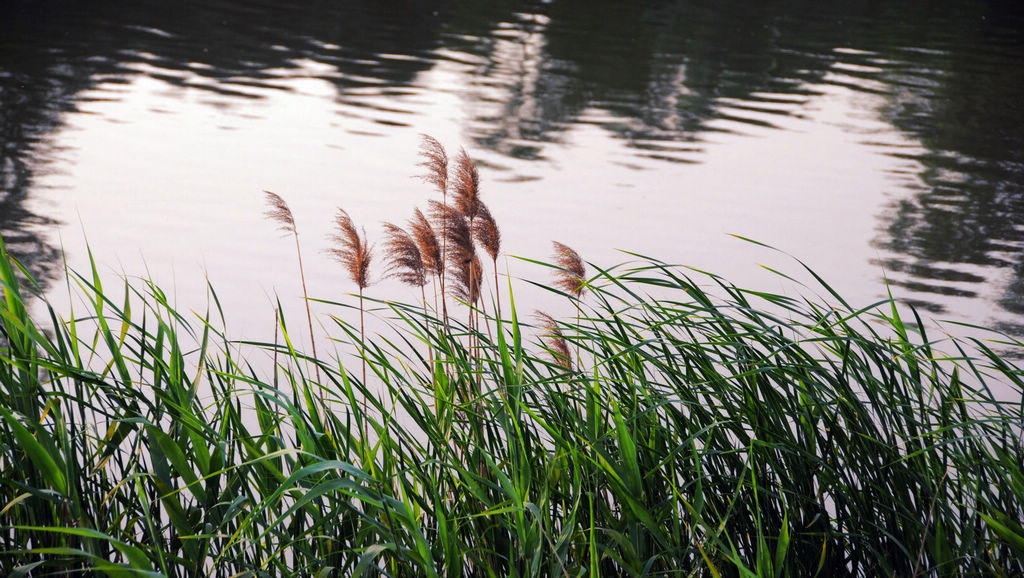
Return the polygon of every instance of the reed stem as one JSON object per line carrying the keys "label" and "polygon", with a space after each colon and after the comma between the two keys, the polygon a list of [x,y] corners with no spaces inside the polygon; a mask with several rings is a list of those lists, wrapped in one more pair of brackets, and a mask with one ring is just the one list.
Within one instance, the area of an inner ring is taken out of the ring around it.
{"label": "reed stem", "polygon": [[[308,327],[311,341],[312,354],[314,359],[319,360],[313,328],[310,304],[306,283],[298,235],[296,230],[293,234],[295,242],[298,259],[302,289],[307,316]],[[319,367],[316,362],[314,366],[316,378],[318,383],[321,381]]]}

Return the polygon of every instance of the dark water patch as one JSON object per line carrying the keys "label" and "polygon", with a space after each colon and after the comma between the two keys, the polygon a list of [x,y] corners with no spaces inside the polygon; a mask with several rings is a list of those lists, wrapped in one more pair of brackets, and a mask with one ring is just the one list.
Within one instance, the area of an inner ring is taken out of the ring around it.
{"label": "dark water patch", "polygon": [[935,265],[918,263],[910,263],[894,259],[872,261],[873,263],[882,267],[887,271],[907,273],[914,277],[944,281],[968,283],[984,283],[987,278],[972,273],[956,269],[940,267]]}
{"label": "dark water patch", "polygon": [[933,301],[908,297],[900,299],[900,302],[920,311],[925,311],[937,315],[946,313],[948,311],[947,307]]}
{"label": "dark water patch", "polygon": [[890,279],[889,283],[894,286],[902,287],[915,293],[927,293],[946,296],[957,297],[965,297],[972,298],[978,296],[977,292],[946,285],[941,285],[915,280],[896,280]]}

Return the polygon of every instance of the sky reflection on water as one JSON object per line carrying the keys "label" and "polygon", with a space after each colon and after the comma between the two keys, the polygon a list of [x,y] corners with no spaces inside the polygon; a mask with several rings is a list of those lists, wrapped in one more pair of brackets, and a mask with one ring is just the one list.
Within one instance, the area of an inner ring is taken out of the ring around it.
{"label": "sky reflection on water", "polygon": [[[108,268],[170,281],[189,308],[204,301],[206,273],[234,312],[232,330],[261,332],[270,324],[245,313],[268,310],[275,291],[287,302],[297,296],[290,248],[263,218],[262,189],[277,191],[292,203],[307,250],[313,293],[329,296],[353,290],[323,252],[334,207],[343,206],[376,237],[381,220],[402,222],[433,193],[415,178],[419,133],[430,133],[452,148],[463,144],[480,163],[486,199],[505,231],[507,253],[544,258],[552,238],[574,246],[588,259],[606,265],[624,260],[617,247],[718,272],[741,283],[783,290],[757,263],[795,270],[793,263],[727,236],[732,232],[779,247],[807,262],[858,304],[884,297],[883,274],[898,295],[938,318],[994,325],[1024,335],[1024,190],[1024,21],[1015,2],[890,3],[750,2],[584,2],[553,0],[549,3],[271,2],[133,3],[130,9],[66,2],[8,4],[0,21],[0,229],[21,260],[59,289],[58,246],[67,249],[72,266],[84,266],[84,237]],[[544,274],[512,261],[513,275]],[[404,290],[385,283],[380,293],[400,297]]]}

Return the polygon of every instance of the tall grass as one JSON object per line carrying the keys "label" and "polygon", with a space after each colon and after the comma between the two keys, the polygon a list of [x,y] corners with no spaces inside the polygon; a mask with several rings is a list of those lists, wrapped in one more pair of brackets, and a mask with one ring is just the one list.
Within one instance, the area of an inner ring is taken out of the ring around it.
{"label": "tall grass", "polygon": [[[917,315],[888,300],[858,309],[818,278],[825,298],[800,299],[736,287],[716,276],[645,258],[607,269],[588,264],[568,246],[555,242],[550,282],[532,282],[565,300],[564,318],[538,312],[536,326],[521,323],[512,293],[506,319],[497,287],[501,232],[481,197],[477,167],[464,150],[456,157],[453,178],[441,143],[423,137],[424,178],[443,194],[402,228],[385,224],[384,274],[421,288],[419,305],[368,298],[372,247],[342,210],[333,251],[359,289],[359,325],[345,319],[351,304],[332,301],[334,354],[318,355],[306,293],[312,355],[298,349],[282,317],[272,343],[231,342],[213,289],[205,315],[178,313],[152,283],[105,288],[94,264],[88,274],[67,273],[88,309],[63,318],[43,300],[32,278],[0,247],[0,469],[0,573],[5,575],[216,576],[821,576],[1018,575],[1024,572],[1021,369],[991,346],[1019,350],[1024,344],[1008,337],[935,339]],[[493,265],[495,317],[486,315],[480,245]],[[298,241],[290,210],[281,198],[268,193],[274,219]],[[363,318],[366,305],[391,328],[367,340]],[[465,323],[448,314],[448,295],[467,307]],[[441,288],[431,309],[425,295],[430,276]]]}
{"label": "tall grass", "polygon": [[[586,300],[570,294],[584,286],[549,289],[565,297],[565,318],[548,317],[535,328],[522,323],[512,295],[507,319],[493,319],[495,337],[418,305],[363,298],[393,329],[367,341],[338,307],[333,339],[354,343],[370,370],[365,380],[340,356],[305,357],[282,320],[281,343],[234,343],[224,332],[216,293],[203,316],[176,312],[155,284],[103,286],[96,270],[70,277],[89,308],[63,319],[43,301],[26,273],[0,247],[0,332],[0,574],[14,576],[89,575],[130,576],[754,576],[870,576],[1021,575],[1024,571],[1021,370],[983,339],[936,338],[919,318],[886,301],[862,308],[850,306],[824,283],[825,299],[800,299],[735,287],[721,278],[644,258],[609,269],[590,264]],[[282,364],[265,372],[249,362],[277,353]],[[1024,344],[992,334],[1010,349]],[[318,381],[305,372],[311,363],[322,373]]]}

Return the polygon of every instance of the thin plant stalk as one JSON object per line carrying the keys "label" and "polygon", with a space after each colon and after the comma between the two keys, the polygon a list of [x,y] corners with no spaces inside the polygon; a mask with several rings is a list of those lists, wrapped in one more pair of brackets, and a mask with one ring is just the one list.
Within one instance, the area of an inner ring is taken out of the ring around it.
{"label": "thin plant stalk", "polygon": [[[269,191],[265,191],[270,208],[266,214],[268,218],[278,223],[279,229],[293,236],[296,248],[301,283],[306,311],[312,351],[314,359],[319,360],[313,328],[310,304],[305,277],[300,244],[294,217],[288,205],[281,196]],[[321,379],[318,363],[313,363],[318,383]]]}
{"label": "thin plant stalk", "polygon": [[277,390],[279,386],[278,385],[278,337],[280,318],[278,307],[274,307],[274,324],[273,355],[273,372],[274,370],[273,381],[274,389]]}

